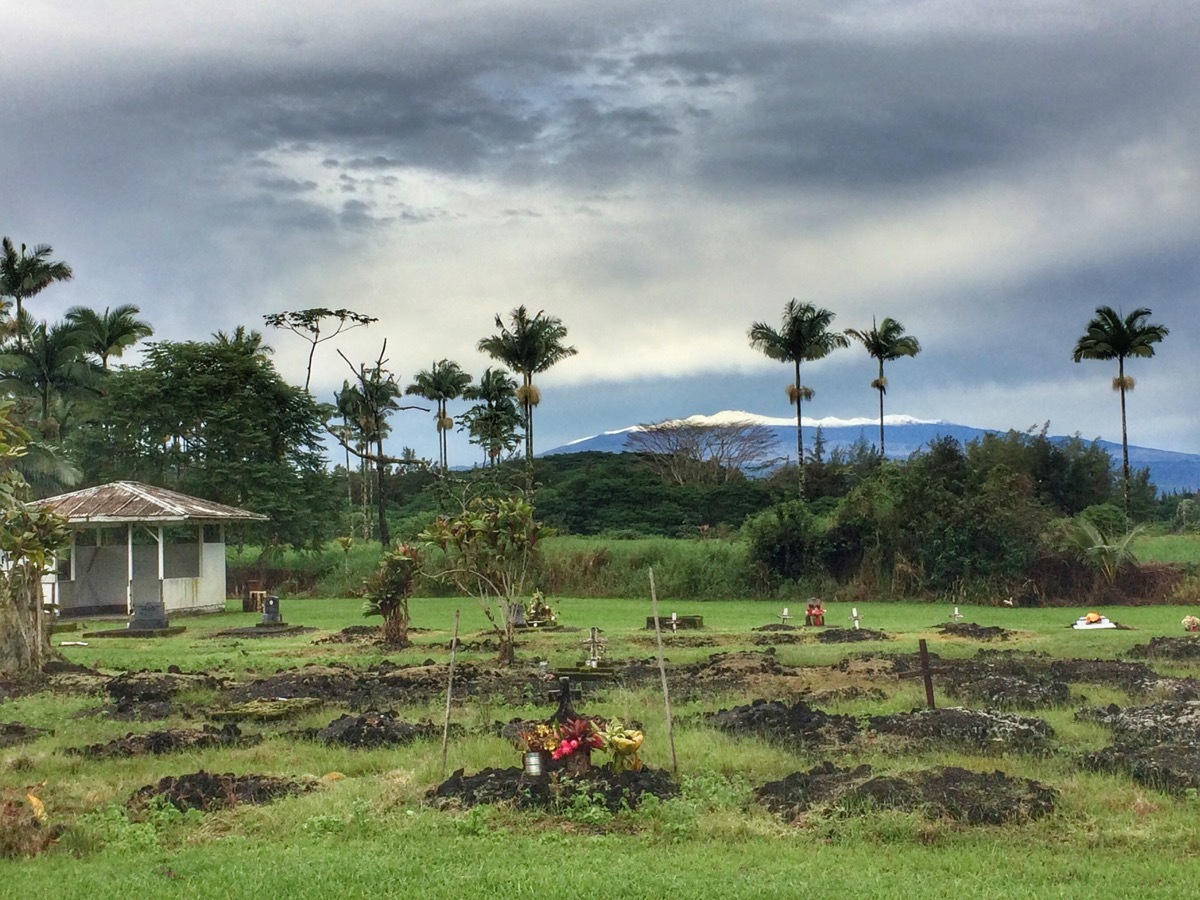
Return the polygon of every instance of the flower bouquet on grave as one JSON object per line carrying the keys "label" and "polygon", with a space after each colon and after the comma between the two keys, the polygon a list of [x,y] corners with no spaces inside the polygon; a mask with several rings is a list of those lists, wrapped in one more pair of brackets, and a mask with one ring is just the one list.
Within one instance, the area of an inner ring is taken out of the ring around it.
{"label": "flower bouquet on grave", "polygon": [[1186,632],[1200,632],[1200,618],[1194,615],[1187,615],[1182,620],[1182,624]]}
{"label": "flower bouquet on grave", "polygon": [[644,740],[644,734],[639,730],[625,728],[620,721],[613,719],[601,733],[603,748],[612,754],[613,760],[612,767],[615,772],[630,771],[641,771],[642,763],[637,754]]}
{"label": "flower bouquet on grave", "polygon": [[595,717],[580,717],[561,724],[557,728],[559,743],[551,752],[552,758],[562,763],[569,774],[579,774],[591,768],[590,754],[593,749],[603,749],[604,743],[602,735],[605,724],[603,720]]}
{"label": "flower bouquet on grave", "polygon": [[516,733],[512,741],[516,749],[524,752],[547,753],[552,752],[558,745],[560,741],[557,730],[553,725],[530,723]]}

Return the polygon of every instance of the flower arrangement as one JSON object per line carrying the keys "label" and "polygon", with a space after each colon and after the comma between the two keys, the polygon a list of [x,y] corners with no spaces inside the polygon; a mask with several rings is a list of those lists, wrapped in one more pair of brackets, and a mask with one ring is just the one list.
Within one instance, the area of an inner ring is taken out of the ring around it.
{"label": "flower arrangement", "polygon": [[619,720],[613,719],[601,733],[603,748],[613,755],[613,769],[618,772],[630,770],[641,771],[642,763],[637,754],[644,740],[644,734],[639,730],[625,728]]}
{"label": "flower arrangement", "polygon": [[517,749],[527,752],[551,752],[558,746],[560,739],[556,727],[548,724],[538,724],[529,726],[518,731],[514,739],[514,743]]}
{"label": "flower arrangement", "polygon": [[534,591],[531,596],[531,601],[526,615],[527,621],[551,624],[556,624],[556,616],[552,608],[546,602],[542,591]]}
{"label": "flower arrangement", "polygon": [[1182,620],[1182,624],[1186,632],[1200,632],[1200,618],[1194,615],[1187,615]]}
{"label": "flower arrangement", "polygon": [[559,743],[551,752],[553,760],[562,760],[574,754],[582,752],[585,756],[593,749],[603,749],[604,745],[603,734],[604,720],[588,717],[581,717],[566,722],[558,726]]}

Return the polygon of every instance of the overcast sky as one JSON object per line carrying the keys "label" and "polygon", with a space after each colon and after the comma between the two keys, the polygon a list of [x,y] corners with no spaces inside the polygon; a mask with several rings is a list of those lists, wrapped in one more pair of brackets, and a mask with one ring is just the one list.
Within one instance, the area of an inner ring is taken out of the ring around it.
{"label": "overcast sky", "polygon": [[[1115,363],[1071,362],[1071,348],[1098,304],[1149,309],[1171,332],[1153,360],[1131,362],[1130,442],[1200,453],[1200,315],[1200,5],[1182,0],[1119,3],[1103,0],[672,2],[293,0],[286,4],[176,0],[0,0],[6,38],[0,60],[0,232],[26,244],[49,243],[76,275],[28,304],[35,314],[56,319],[71,305],[137,304],[162,339],[200,339],[241,324],[266,331],[284,377],[303,382],[304,341],[263,325],[264,313],[317,306],[348,307],[381,320],[335,342],[354,361],[372,359],[386,337],[390,366],[403,382],[445,356],[477,375],[491,362],[474,350],[497,314],[520,304],[561,317],[579,354],[544,375],[535,432],[539,451],[603,430],[727,408],[786,417],[789,368],[750,349],[745,332],[755,320],[775,323],[791,297],[833,309],[837,328],[869,328],[873,316],[898,318],[923,344],[921,355],[888,365],[887,412],[1002,429],[1049,425],[1052,432],[1120,440]],[[874,364],[857,344],[805,369],[813,417],[875,415]],[[414,412],[397,416],[394,443],[436,456],[433,416]],[[328,343],[318,351],[313,393],[326,400],[351,372]],[[452,448],[452,465],[475,460],[475,448]]]}

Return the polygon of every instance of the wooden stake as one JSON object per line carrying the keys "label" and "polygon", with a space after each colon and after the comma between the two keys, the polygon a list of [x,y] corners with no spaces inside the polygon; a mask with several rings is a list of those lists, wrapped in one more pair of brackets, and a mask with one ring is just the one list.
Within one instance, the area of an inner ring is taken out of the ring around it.
{"label": "wooden stake", "polygon": [[445,710],[442,742],[441,771],[441,776],[444,780],[446,774],[448,737],[451,709],[452,691],[459,626],[460,611],[456,609],[455,613],[453,635],[452,639]]}
{"label": "wooden stake", "polygon": [[652,602],[652,615],[655,625],[658,663],[663,692],[669,743],[672,762],[672,770],[674,774],[678,775],[678,768],[673,733],[673,723],[667,678],[665,668],[661,628],[659,618],[656,591],[652,568],[649,568],[649,579]]}

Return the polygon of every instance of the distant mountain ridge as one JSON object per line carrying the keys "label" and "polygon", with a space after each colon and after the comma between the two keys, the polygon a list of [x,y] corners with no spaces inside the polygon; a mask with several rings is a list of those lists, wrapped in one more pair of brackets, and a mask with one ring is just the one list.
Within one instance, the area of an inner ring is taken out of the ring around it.
{"label": "distant mountain ridge", "polygon": [[[886,431],[886,456],[891,459],[905,459],[940,437],[951,437],[963,444],[987,434],[1005,433],[992,429],[984,429],[936,420],[923,420],[903,415],[885,415],[884,420]],[[1149,468],[1151,480],[1161,493],[1200,491],[1200,455],[1129,445],[1130,469]],[[838,448],[847,449],[861,440],[874,447],[878,438],[878,419],[861,418],[843,419],[830,417],[821,419],[803,418],[806,446],[810,447],[817,428],[821,430],[827,454]],[[770,417],[741,411],[726,410],[710,415],[695,415],[676,421],[692,425],[750,423],[772,429],[779,444],[778,456],[795,457],[795,418]],[[538,455],[544,456],[582,452],[626,452],[626,441],[630,433],[641,430],[643,426],[633,425],[576,440]],[[1097,445],[1109,452],[1120,467],[1121,444],[1098,439]],[[1051,436],[1052,441],[1071,440],[1069,436]]]}

